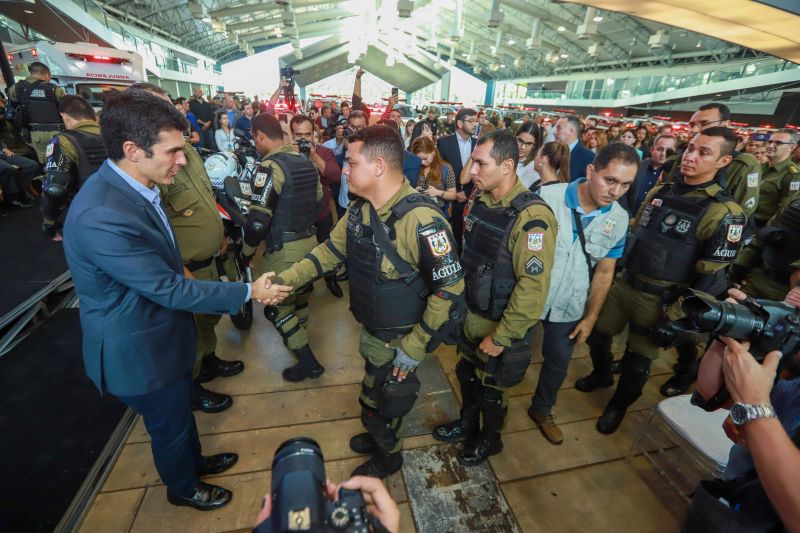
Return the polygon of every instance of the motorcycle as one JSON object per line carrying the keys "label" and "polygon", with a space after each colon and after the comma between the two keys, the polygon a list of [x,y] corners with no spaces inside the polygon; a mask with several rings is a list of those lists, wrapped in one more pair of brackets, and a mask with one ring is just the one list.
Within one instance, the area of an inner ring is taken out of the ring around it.
{"label": "motorcycle", "polygon": [[[228,245],[226,255],[215,258],[221,281],[233,281],[252,283],[254,278],[248,258],[243,254],[244,242],[244,230],[249,203],[251,179],[258,165],[257,151],[238,129],[236,131],[237,145],[233,153],[215,152],[201,148],[197,151],[205,158],[205,167],[211,181],[213,191],[216,199],[217,209],[223,221],[224,233]],[[246,330],[251,327],[253,319],[253,305],[251,300],[242,305],[239,313],[229,316],[236,329]]]}

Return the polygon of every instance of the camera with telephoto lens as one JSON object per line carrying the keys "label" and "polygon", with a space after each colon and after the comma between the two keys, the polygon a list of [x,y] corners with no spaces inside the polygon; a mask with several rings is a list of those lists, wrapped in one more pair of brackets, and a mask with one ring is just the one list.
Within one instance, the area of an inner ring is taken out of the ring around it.
{"label": "camera with telephoto lens", "polygon": [[282,78],[290,83],[294,81],[294,76],[300,72],[291,67],[280,67],[280,74],[281,78]]}
{"label": "camera with telephoto lens", "polygon": [[800,313],[794,306],[781,302],[767,300],[747,299],[738,303],[720,301],[710,295],[699,291],[691,290],[681,303],[686,318],[673,322],[672,326],[681,331],[711,333],[716,336],[724,336],[739,340],[749,340],[751,344],[749,351],[760,363],[770,351],[778,350],[789,359],[800,349]]}
{"label": "camera with telephoto lens", "polygon": [[365,502],[360,492],[340,488],[338,501],[330,502],[326,496],[326,479],[323,455],[317,442],[307,437],[298,437],[286,441],[279,446],[272,463],[272,476],[271,487],[272,509],[270,517],[256,527],[252,533],[279,533],[295,531],[306,531],[315,533],[334,532],[344,532],[366,533],[370,527],[381,533],[388,531],[376,518],[367,512]]}
{"label": "camera with telephoto lens", "polygon": [[308,158],[310,157],[311,148],[311,144],[309,140],[305,139],[297,139],[296,143],[298,147],[298,151],[303,155]]}

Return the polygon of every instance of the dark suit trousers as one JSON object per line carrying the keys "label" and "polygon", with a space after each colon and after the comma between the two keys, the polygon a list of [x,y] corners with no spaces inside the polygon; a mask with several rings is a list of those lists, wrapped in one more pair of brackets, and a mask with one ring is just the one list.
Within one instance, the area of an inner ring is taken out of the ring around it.
{"label": "dark suit trousers", "polygon": [[172,493],[186,497],[192,497],[194,487],[198,481],[198,469],[202,463],[201,447],[192,408],[191,394],[192,384],[191,375],[187,373],[184,377],[157,391],[137,396],[124,396],[119,399],[141,415],[151,440],[152,453],[156,468],[162,481]]}

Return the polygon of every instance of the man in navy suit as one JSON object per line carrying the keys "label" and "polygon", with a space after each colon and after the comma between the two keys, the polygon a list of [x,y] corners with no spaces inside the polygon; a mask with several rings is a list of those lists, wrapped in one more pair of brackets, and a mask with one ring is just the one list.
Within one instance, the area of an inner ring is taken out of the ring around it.
{"label": "man in navy suit", "polygon": [[581,124],[578,118],[573,115],[567,115],[560,118],[556,124],[555,140],[567,144],[570,148],[570,181],[574,181],[581,178],[586,177],[586,167],[594,161],[595,154],[579,142],[579,137],[581,130]]}
{"label": "man in navy suit", "polygon": [[171,184],[179,167],[185,165],[183,132],[187,127],[186,119],[170,104],[144,91],[118,92],[106,99],[101,119],[102,135],[109,159],[90,177],[74,199],[64,227],[65,253],[80,301],[84,363],[87,374],[101,392],[107,391],[141,414],[150,437],[155,466],[168,491],[169,502],[205,510],[218,508],[228,503],[232,495],[229,490],[199,481],[200,476],[222,472],[234,465],[239,457],[232,452],[203,457],[192,411],[191,392],[196,331],[192,312],[215,314],[234,313],[251,297],[271,304],[286,295],[287,287],[269,286],[264,276],[252,284],[186,280],[173,230],[162,207],[156,184]]}
{"label": "man in navy suit", "polygon": [[451,224],[454,235],[459,251],[461,247],[463,232],[463,212],[466,201],[473,188],[472,182],[462,186],[459,179],[461,172],[469,159],[477,141],[473,138],[477,125],[477,111],[467,108],[461,108],[456,115],[456,133],[440,137],[437,142],[437,149],[442,159],[452,166],[456,178],[457,194],[456,201],[452,203]]}

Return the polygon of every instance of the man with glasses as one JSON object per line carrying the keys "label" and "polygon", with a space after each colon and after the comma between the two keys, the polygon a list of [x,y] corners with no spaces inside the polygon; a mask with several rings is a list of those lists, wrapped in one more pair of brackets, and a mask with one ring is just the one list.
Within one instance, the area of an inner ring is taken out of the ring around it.
{"label": "man with glasses", "polygon": [[778,210],[783,200],[792,193],[800,190],[800,169],[791,159],[792,152],[798,145],[798,133],[791,129],[781,129],[771,135],[766,144],[766,154],[768,162],[763,165],[763,179],[760,186],[760,199],[754,217],[757,227],[763,227],[766,223]]}
{"label": "man with glasses", "polygon": [[[719,171],[717,178],[724,187],[750,218],[756,210],[759,204],[759,187],[762,171],[761,166],[753,155],[742,152],[734,151],[731,163],[726,167]],[[719,126],[729,128],[731,123],[730,111],[728,107],[722,103],[713,102],[700,106],[690,119],[689,126],[691,137],[708,128]],[[662,182],[673,181],[680,173],[680,164],[682,153],[678,153],[673,158],[669,158],[665,164],[662,176]]]}

